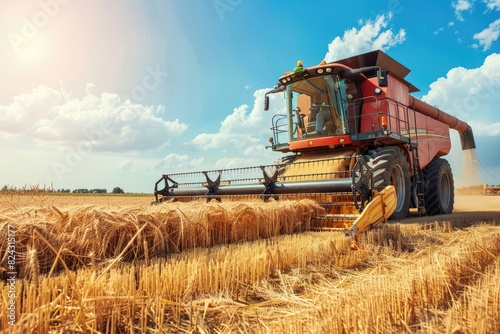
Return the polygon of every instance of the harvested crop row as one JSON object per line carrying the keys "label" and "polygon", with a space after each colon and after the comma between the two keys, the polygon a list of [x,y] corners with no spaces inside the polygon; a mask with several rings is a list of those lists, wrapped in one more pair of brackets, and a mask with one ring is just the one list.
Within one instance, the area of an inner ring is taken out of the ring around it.
{"label": "harvested crop row", "polygon": [[[194,248],[261,239],[283,234],[291,234],[308,230],[310,218],[322,209],[315,202],[308,200],[261,203],[247,203],[237,202],[215,203],[170,203],[155,207],[129,207],[119,210],[112,210],[90,206],[78,206],[63,210],[53,206],[48,208],[31,208],[27,207],[14,211],[3,212],[0,217],[0,249],[6,250],[7,234],[7,225],[14,226],[16,231],[16,251],[21,255],[16,263],[20,278],[35,278],[41,273],[62,269],[62,262],[69,268],[78,268],[84,266],[98,266],[101,262],[119,257],[123,261],[142,260],[148,262],[151,258],[160,257]],[[5,263],[6,252],[1,255],[1,263]]]}

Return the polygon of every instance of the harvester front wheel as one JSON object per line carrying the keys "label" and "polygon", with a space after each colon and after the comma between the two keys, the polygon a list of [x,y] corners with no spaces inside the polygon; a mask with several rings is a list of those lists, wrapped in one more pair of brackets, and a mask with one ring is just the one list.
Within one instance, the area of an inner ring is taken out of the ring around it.
{"label": "harvester front wheel", "polygon": [[384,147],[368,151],[368,155],[364,157],[370,167],[373,169],[373,186],[375,190],[380,191],[390,184],[395,187],[397,199],[396,208],[390,219],[399,219],[406,218],[409,212],[411,191],[410,170],[409,164],[403,151],[396,147]]}
{"label": "harvester front wheel", "polygon": [[435,158],[423,169],[424,178],[426,186],[425,189],[425,205],[427,214],[431,215],[448,214],[452,212],[454,203],[454,184],[452,172],[450,165],[445,159]]}

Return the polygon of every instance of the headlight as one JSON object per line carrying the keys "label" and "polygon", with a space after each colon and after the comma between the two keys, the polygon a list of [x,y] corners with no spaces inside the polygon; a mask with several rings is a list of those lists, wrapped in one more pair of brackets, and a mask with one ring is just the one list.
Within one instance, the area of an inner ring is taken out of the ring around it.
{"label": "headlight", "polygon": [[316,72],[319,74],[320,74],[324,73],[324,69],[322,68],[319,69],[318,68]]}
{"label": "headlight", "polygon": [[378,95],[381,94],[382,91],[381,88],[377,87],[378,88],[375,88],[374,92],[376,92],[374,93]]}
{"label": "headlight", "polygon": [[330,73],[334,70],[331,68],[326,68],[326,72],[329,73]]}

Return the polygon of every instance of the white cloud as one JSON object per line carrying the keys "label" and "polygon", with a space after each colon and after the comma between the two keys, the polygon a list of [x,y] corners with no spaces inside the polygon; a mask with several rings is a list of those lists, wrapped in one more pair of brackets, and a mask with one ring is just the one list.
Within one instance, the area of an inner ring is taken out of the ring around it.
{"label": "white cloud", "polygon": [[473,121],[470,121],[469,124],[473,129],[475,135],[477,136],[477,134],[491,137],[500,136],[500,122],[486,124]]}
{"label": "white cloud", "polygon": [[152,171],[161,173],[162,172],[169,173],[186,172],[200,169],[204,162],[204,158],[203,157],[192,159],[186,154],[170,153],[160,160],[155,158],[142,158],[139,156],[134,159],[126,159],[121,161],[116,165],[116,169],[123,171],[148,172]]}
{"label": "white cloud", "polygon": [[[435,33],[432,34],[437,35],[442,32],[447,28],[449,28],[453,27],[455,23],[452,21],[450,22],[448,22],[447,26],[442,26],[435,31],[433,32]],[[456,30],[455,33],[457,33]]]}
{"label": "white cloud", "polygon": [[474,0],[456,0],[452,2],[452,6],[455,10],[455,14],[458,20],[460,21],[464,21],[462,14],[463,11],[467,11],[472,10]]}
{"label": "white cloud", "polygon": [[255,159],[250,158],[234,157],[226,157],[219,159],[215,164],[215,169],[227,169],[245,167],[252,166],[256,164]]}
{"label": "white cloud", "polygon": [[[477,155],[481,162],[490,172],[486,174],[482,174],[483,182],[497,182],[489,176],[492,170],[498,170],[498,158],[493,158],[496,150],[495,146],[500,140],[500,124],[498,116],[499,112],[500,98],[498,91],[500,91],[500,54],[491,54],[485,58],[484,62],[480,67],[469,69],[459,67],[449,70],[446,76],[438,79],[430,85],[430,91],[422,99],[432,105],[436,105],[442,110],[468,123],[473,130],[477,149]],[[471,176],[470,170],[466,168],[470,163],[470,152],[462,151],[457,131],[451,130],[452,148],[446,159],[452,164],[456,186],[465,186],[464,180],[470,180]]]}
{"label": "white cloud", "polygon": [[498,130],[491,124],[498,123],[498,117],[500,101],[500,96],[498,92],[500,89],[500,54],[490,54],[485,60],[482,66],[474,69],[468,69],[461,67],[454,68],[449,71],[445,78],[441,77],[431,84],[429,93],[422,98],[431,105],[436,105],[445,112],[452,114],[474,126],[474,133],[478,136],[496,136],[500,134]]}
{"label": "white cloud", "polygon": [[170,153],[164,157],[162,161],[155,163],[151,168],[155,170],[161,170],[167,173],[187,172],[189,171],[198,170],[203,165],[204,161],[203,157],[192,159],[186,154]]}
{"label": "white cloud", "polygon": [[182,155],[175,153],[171,153],[164,157],[164,161],[173,161],[177,163],[184,163],[189,160],[188,155],[182,154],[184,155]]}
{"label": "white cloud", "polygon": [[260,154],[262,149],[262,145],[253,145],[245,148],[245,149],[243,152],[243,156],[248,157],[254,157]]}
{"label": "white cloud", "polygon": [[26,94],[21,94],[13,98],[13,102],[6,106],[0,105],[0,133],[19,134],[24,133],[30,130],[41,120],[47,118],[51,108],[62,101],[62,95],[57,91],[49,87],[41,85],[30,92]]}
{"label": "white cloud", "polygon": [[270,99],[271,110],[265,112],[263,107],[265,93],[271,89],[261,89],[254,92],[254,106],[250,111],[248,105],[242,105],[236,109],[221,122],[221,125],[217,133],[203,133],[196,136],[191,143],[203,150],[218,148],[234,148],[242,150],[246,149],[250,145],[255,145],[261,143],[264,135],[267,138],[270,134],[271,120],[274,113],[284,113],[285,105],[282,93],[269,95]]}
{"label": "white cloud", "polygon": [[358,29],[354,27],[345,31],[343,37],[337,36],[328,46],[328,51],[325,56],[325,60],[329,62],[337,60],[378,49],[385,51],[396,45],[401,44],[405,39],[406,32],[401,28],[396,34],[390,29],[384,30],[393,17],[390,11],[388,14],[383,14],[376,17],[374,21],[369,20],[364,23],[361,19],[359,23],[362,27]]}
{"label": "white cloud", "polygon": [[485,3],[488,10],[500,10],[500,0],[483,0],[484,4]]}
{"label": "white cloud", "polygon": [[438,28],[435,32],[434,30],[434,33],[432,34],[437,35],[443,31],[444,31],[445,28],[443,27]]}
{"label": "white cloud", "polygon": [[196,159],[192,159],[189,161],[189,165],[192,167],[195,167],[202,166],[203,162],[204,162],[204,158],[203,157]]}
{"label": "white cloud", "polygon": [[[483,46],[483,51],[487,51],[491,46],[493,42],[495,42],[498,38],[500,34],[500,19],[497,19],[497,20],[489,24],[488,28],[487,28],[482,31],[478,33],[474,34],[473,38],[479,41],[479,46]],[[478,47],[477,43],[475,46]]]}
{"label": "white cloud", "polygon": [[94,84],[87,84],[85,97],[69,99],[66,93],[61,93],[49,87],[41,85],[28,94],[22,94],[14,97],[13,102],[6,106],[0,106],[0,134],[6,135],[27,135],[40,145],[59,148],[74,147],[83,142],[93,150],[100,151],[126,151],[145,150],[160,147],[168,143],[170,138],[180,135],[187,129],[187,125],[177,119],[171,120],[166,120],[161,116],[166,112],[162,106],[148,106],[121,99],[117,94],[103,93],[99,96],[93,95]]}
{"label": "white cloud", "polygon": [[251,83],[245,84],[244,88],[247,90],[251,90],[252,89],[256,86],[257,82],[253,83]]}
{"label": "white cloud", "polygon": [[[223,169],[257,165],[269,164],[278,158],[280,154],[264,147],[268,144],[268,139],[272,134],[271,128],[272,124],[272,119],[275,114],[285,114],[285,101],[282,93],[274,94],[269,95],[270,103],[270,110],[264,111],[264,96],[270,89],[266,88],[254,91],[254,104],[252,108],[245,104],[237,108],[222,121],[219,130],[214,133],[202,133],[198,135],[185,146],[187,150],[194,149],[209,153],[204,153],[205,160],[200,161],[198,165],[203,164],[205,169]],[[223,154],[223,158],[219,157]]]}

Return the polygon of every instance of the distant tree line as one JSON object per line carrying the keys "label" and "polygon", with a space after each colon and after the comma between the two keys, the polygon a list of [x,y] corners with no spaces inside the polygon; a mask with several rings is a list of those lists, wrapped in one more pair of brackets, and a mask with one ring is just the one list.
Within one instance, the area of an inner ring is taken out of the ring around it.
{"label": "distant tree line", "polygon": [[[51,187],[39,187],[38,185],[34,186],[27,186],[20,188],[14,186],[4,185],[0,190],[0,192],[4,192],[4,193],[8,192],[27,193],[85,193],[85,194],[89,193],[104,194],[108,193],[107,189],[102,188],[102,189],[97,188],[95,189],[86,189],[88,188],[75,189],[72,191],[69,189],[54,189]],[[123,194],[125,193],[123,189],[119,187],[114,187],[111,193],[116,194]]]}
{"label": "distant tree line", "polygon": [[76,189],[71,192],[73,193],[107,193],[107,190],[105,189]]}

